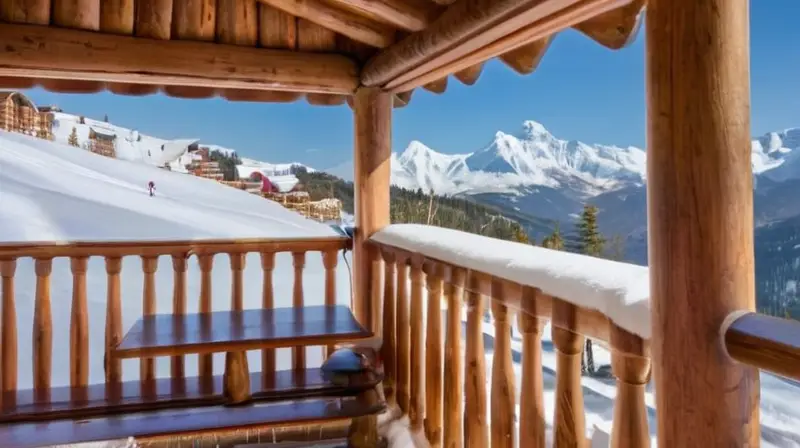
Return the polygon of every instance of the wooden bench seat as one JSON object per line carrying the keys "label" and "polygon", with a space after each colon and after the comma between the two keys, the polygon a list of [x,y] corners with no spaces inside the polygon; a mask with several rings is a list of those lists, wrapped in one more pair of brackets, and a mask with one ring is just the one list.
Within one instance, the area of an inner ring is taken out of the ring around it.
{"label": "wooden bench seat", "polygon": [[113,352],[114,356],[120,358],[131,358],[239,351],[259,349],[322,345],[350,342],[371,338],[373,334],[360,325],[347,306],[309,306],[295,308],[253,309],[238,311],[223,311],[203,314],[167,315],[153,315],[144,317],[136,322]]}
{"label": "wooden bench seat", "polygon": [[[86,418],[101,415],[119,414],[146,410],[188,408],[221,405],[225,404],[222,376],[215,376],[204,382],[199,377],[181,378],[165,378],[145,383],[137,381],[124,382],[114,386],[98,384],[83,388],[60,387],[51,389],[49,395],[37,397],[33,390],[23,390],[14,394],[8,393],[3,395],[0,407],[0,423],[63,418]],[[369,372],[353,377],[354,381],[346,388],[334,385],[323,379],[320,369],[314,368],[298,372],[291,370],[279,371],[266,376],[259,372],[250,374],[250,388],[253,402],[264,402],[325,396],[337,396],[354,395],[376,386],[382,379],[382,375]]]}
{"label": "wooden bench seat", "polygon": [[68,419],[0,424],[0,443],[3,448],[32,448],[45,446],[124,439],[130,437],[140,440],[169,436],[188,435],[199,435],[221,431],[244,430],[291,424],[313,424],[362,417],[379,413],[385,409],[385,404],[375,388],[356,397],[326,397],[269,403],[261,403],[238,407],[212,406],[198,408],[161,410],[85,419]]}

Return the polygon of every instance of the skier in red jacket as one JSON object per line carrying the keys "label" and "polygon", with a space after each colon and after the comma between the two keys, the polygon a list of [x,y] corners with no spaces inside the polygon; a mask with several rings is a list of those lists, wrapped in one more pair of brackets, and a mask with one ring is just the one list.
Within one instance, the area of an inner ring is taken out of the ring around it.
{"label": "skier in red jacket", "polygon": [[153,181],[149,181],[148,186],[149,194],[152,198],[154,196],[155,186],[154,182]]}

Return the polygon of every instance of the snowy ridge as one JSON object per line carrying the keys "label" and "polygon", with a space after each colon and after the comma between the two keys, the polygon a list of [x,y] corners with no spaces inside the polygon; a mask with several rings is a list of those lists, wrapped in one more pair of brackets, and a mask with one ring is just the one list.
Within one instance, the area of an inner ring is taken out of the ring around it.
{"label": "snowy ridge", "polygon": [[[502,193],[524,195],[524,187],[540,186],[573,190],[580,196],[587,197],[633,185],[640,185],[646,182],[646,153],[643,149],[631,146],[621,147],[613,145],[589,144],[574,140],[565,140],[555,137],[540,123],[526,120],[517,133],[496,132],[489,144],[474,152],[463,154],[442,154],[418,141],[412,141],[402,153],[393,153],[391,161],[393,185],[414,190],[419,188],[445,195],[461,194]],[[800,177],[800,128],[767,134],[752,141],[752,163],[754,174],[764,174],[777,181]],[[348,162],[325,171],[352,182],[353,162]]]}

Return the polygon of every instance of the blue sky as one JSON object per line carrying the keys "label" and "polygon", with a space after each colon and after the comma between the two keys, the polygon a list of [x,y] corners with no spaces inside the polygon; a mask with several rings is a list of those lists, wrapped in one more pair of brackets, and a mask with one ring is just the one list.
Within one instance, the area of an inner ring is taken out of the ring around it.
{"label": "blue sky", "polygon": [[[394,151],[402,151],[411,140],[419,140],[437,151],[450,153],[474,151],[488,143],[497,131],[516,132],[524,120],[532,119],[541,122],[557,137],[594,143],[645,146],[644,33],[628,48],[617,51],[608,50],[576,32],[568,31],[557,36],[536,72],[527,76],[518,75],[497,61],[489,62],[476,85],[467,87],[451,77],[446,94],[436,95],[418,89],[409,106],[395,111],[393,133]],[[202,100],[181,100],[158,95],[134,98],[109,94],[85,95],[53,94],[37,89],[29,92],[36,103],[56,103],[68,112],[99,118],[107,114],[113,123],[163,138],[193,137],[236,149],[244,156],[272,162],[299,161],[321,170],[352,159],[352,112],[347,106],[331,107],[310,106],[303,101],[291,104],[230,103],[220,99]],[[800,29],[795,18],[800,17],[800,0],[760,0],[751,2],[751,48],[752,134],[757,135],[790,127],[800,127]]]}

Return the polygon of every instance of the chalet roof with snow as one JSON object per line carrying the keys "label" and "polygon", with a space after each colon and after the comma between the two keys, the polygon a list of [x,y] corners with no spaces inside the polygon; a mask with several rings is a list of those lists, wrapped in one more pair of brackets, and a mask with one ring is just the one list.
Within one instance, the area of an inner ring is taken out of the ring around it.
{"label": "chalet roof with snow", "polygon": [[359,86],[380,87],[393,93],[395,106],[407,105],[416,87],[442,94],[452,78],[470,86],[478,80],[486,60],[497,58],[517,73],[527,74],[533,72],[556,34],[571,27],[608,48],[618,49],[632,41],[640,22],[645,0],[377,0],[342,0],[320,1],[244,0],[232,2],[110,2],[91,0],[80,2],[17,2],[14,8],[0,8],[0,37],[5,44],[0,50],[0,87],[21,89],[39,86],[52,92],[89,93],[106,90],[123,95],[145,95],[161,92],[174,97],[193,98],[223,97],[233,101],[293,102],[304,96],[310,104],[342,105]]}
{"label": "chalet roof with snow", "polygon": [[89,136],[91,139],[100,140],[111,141],[116,140],[117,136],[116,134],[108,130],[91,127],[90,129]]}

